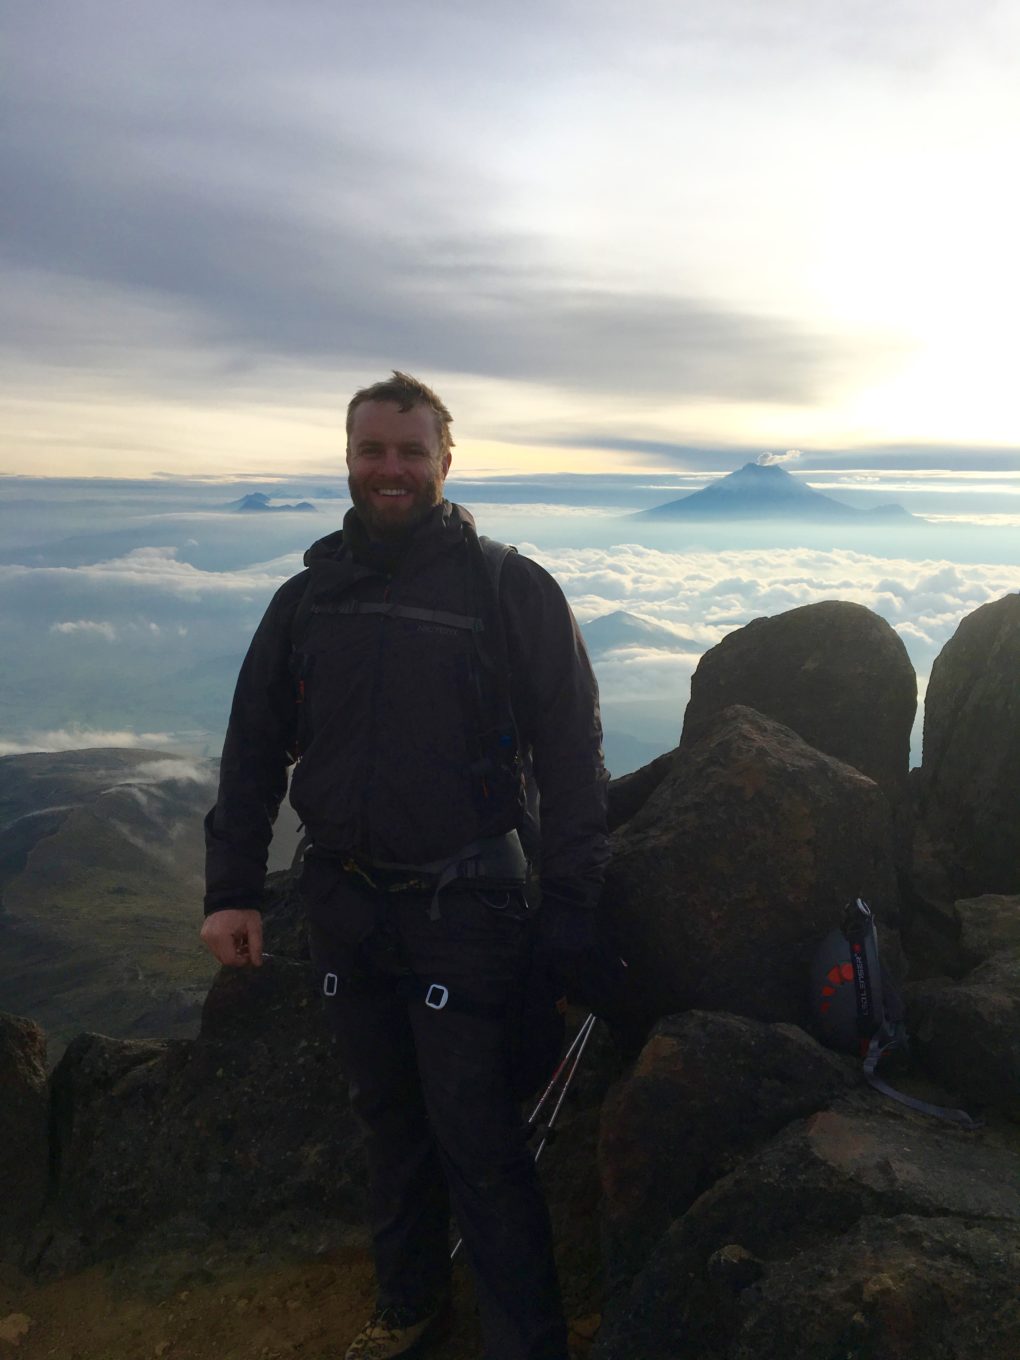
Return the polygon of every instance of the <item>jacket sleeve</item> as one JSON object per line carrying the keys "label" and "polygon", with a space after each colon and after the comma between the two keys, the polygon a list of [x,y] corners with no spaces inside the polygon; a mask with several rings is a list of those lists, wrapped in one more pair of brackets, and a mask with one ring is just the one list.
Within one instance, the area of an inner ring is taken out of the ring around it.
{"label": "jacket sleeve", "polygon": [[205,819],[206,859],[205,914],[228,908],[261,908],[268,850],[280,804],[287,788],[288,769],[296,757],[296,693],[290,669],[292,621],[307,578],[307,571],[285,583],[272,600],[252,640],[238,678],[221,759],[217,802]]}
{"label": "jacket sleeve", "polygon": [[608,774],[605,770],[597,683],[576,621],[559,585],[541,566],[525,557],[511,554],[504,562],[500,583],[500,601],[506,632],[511,675],[511,695],[522,746],[530,751],[540,800],[541,878],[543,893],[593,907],[598,898],[610,854],[606,823]]}

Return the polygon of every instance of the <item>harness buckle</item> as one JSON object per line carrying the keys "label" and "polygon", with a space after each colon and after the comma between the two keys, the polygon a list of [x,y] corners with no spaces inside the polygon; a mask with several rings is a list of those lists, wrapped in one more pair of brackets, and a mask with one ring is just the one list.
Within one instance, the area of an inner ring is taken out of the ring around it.
{"label": "harness buckle", "polygon": [[441,1010],[446,1006],[449,998],[449,989],[442,984],[432,983],[428,988],[424,999],[425,1005],[432,1009]]}
{"label": "harness buckle", "polygon": [[328,997],[333,997],[337,995],[339,980],[338,975],[332,972],[325,974],[323,982],[323,994]]}

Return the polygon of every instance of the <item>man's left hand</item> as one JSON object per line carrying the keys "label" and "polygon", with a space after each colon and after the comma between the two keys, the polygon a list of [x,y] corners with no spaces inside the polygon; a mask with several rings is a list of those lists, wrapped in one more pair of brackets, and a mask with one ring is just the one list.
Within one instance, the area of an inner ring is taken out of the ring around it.
{"label": "man's left hand", "polygon": [[569,999],[586,1006],[597,1014],[609,1016],[623,1004],[627,965],[609,938],[604,921],[598,909],[566,898],[548,890],[543,895],[538,924],[539,948],[561,976]]}

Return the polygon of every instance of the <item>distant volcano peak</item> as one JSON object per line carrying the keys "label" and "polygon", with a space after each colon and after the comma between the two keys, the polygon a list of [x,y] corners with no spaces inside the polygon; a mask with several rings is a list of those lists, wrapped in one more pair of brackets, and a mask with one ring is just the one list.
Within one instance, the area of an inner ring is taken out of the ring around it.
{"label": "distant volcano peak", "polygon": [[750,462],[698,491],[662,505],[640,512],[641,517],[654,518],[757,519],[772,518],[867,520],[875,517],[883,519],[891,515],[912,518],[900,505],[887,505],[867,510],[859,510],[813,489],[777,464]]}
{"label": "distant volcano peak", "polygon": [[271,503],[271,498],[263,492],[252,492],[236,501],[230,502],[226,508],[240,513],[292,511],[315,512],[315,507],[307,501],[302,501],[296,504],[275,505]]}

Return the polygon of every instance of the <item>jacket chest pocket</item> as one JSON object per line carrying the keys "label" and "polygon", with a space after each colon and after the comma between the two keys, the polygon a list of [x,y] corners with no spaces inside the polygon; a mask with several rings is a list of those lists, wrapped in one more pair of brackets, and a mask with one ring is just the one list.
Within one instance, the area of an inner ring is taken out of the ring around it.
{"label": "jacket chest pocket", "polygon": [[312,739],[328,729],[338,736],[345,735],[360,744],[370,732],[385,742],[384,733],[404,734],[433,746],[428,734],[443,731],[440,748],[463,752],[466,736],[478,726],[482,680],[476,647],[469,631],[433,622],[376,614],[324,614],[315,616],[300,649],[292,654],[291,667],[295,693],[299,750],[306,750]]}

